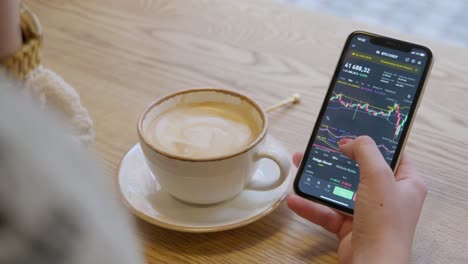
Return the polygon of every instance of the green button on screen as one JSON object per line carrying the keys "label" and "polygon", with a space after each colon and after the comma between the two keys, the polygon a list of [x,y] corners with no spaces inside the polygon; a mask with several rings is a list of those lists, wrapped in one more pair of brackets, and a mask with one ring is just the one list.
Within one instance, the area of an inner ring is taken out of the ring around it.
{"label": "green button on screen", "polygon": [[333,194],[348,199],[352,200],[351,199],[353,198],[354,192],[351,191],[337,186],[336,185],[333,191]]}

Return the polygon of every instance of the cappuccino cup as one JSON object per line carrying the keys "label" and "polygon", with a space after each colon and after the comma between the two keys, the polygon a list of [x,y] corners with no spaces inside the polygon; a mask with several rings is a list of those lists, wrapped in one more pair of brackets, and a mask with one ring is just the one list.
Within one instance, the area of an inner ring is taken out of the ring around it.
{"label": "cappuccino cup", "polygon": [[[261,191],[271,190],[281,185],[289,175],[290,167],[289,155],[281,146],[265,143],[267,136],[268,121],[265,112],[256,102],[246,96],[234,91],[211,88],[203,88],[180,91],[163,97],[150,104],[141,115],[138,121],[137,129],[140,143],[147,165],[163,190],[182,201],[195,204],[212,204],[221,202],[234,197],[245,189]],[[270,182],[257,181],[254,176],[257,169],[259,160],[265,158],[274,161],[279,169],[279,177],[273,174]]]}

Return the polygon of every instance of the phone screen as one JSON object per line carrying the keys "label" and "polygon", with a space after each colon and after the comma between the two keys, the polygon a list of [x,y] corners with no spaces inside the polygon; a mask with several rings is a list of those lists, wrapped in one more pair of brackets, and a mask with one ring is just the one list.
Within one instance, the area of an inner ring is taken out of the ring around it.
{"label": "phone screen", "polygon": [[349,213],[353,213],[356,192],[359,181],[359,169],[358,164],[347,157],[339,150],[338,141],[342,138],[354,138],[361,135],[368,135],[374,139],[387,163],[394,169],[400,151],[426,77],[432,55],[429,49],[409,43],[398,41],[399,45],[393,44],[375,36],[364,34],[354,33],[348,40],[333,78],[318,120],[302,162],[296,180],[296,188],[301,194],[321,201]]}

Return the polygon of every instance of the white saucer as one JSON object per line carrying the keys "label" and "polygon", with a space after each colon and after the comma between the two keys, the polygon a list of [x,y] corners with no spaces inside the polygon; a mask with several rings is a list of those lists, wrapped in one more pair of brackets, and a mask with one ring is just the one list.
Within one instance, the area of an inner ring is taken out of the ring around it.
{"label": "white saucer", "polygon": [[[291,179],[291,173],[282,185],[271,191],[259,191],[245,190],[232,199],[215,205],[203,206],[191,205],[177,200],[163,190],[150,171],[145,162],[139,143],[136,143],[122,159],[117,177],[117,183],[122,199],[131,212],[142,219],[150,223],[166,228],[179,231],[199,233],[206,232],[213,232],[232,229],[249,224],[267,215],[277,208],[288,193]],[[268,181],[272,175],[279,175],[279,170],[276,164],[270,160],[264,159],[259,161],[259,167],[255,175],[256,179]],[[270,139],[269,143],[279,144],[276,140]]]}

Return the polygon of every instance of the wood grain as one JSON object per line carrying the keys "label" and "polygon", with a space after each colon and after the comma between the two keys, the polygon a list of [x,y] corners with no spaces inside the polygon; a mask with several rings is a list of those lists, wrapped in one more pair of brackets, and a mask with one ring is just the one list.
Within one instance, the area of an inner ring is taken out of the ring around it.
{"label": "wood grain", "polygon": [[[298,92],[303,96],[302,104],[270,113],[270,132],[284,143],[290,151],[300,151],[304,149],[346,36],[353,30],[362,29],[420,42],[432,47],[436,56],[435,66],[410,137],[407,149],[427,183],[430,190],[419,225],[414,246],[413,263],[468,263],[468,196],[468,117],[468,51],[366,26],[316,13],[303,11],[261,0],[145,0],[135,1],[113,0],[49,0],[45,1],[29,1],[44,25],[45,37],[45,64],[58,72],[78,90],[95,123],[97,136],[95,147],[109,176],[116,173],[119,160],[136,141],[136,121],[139,114],[149,102],[160,96],[178,89],[209,86],[236,89],[248,94],[265,107]],[[170,231],[137,221],[148,263],[254,263],[266,261],[270,263],[336,263],[337,240],[328,233],[296,216],[283,205],[270,215],[248,226],[230,231],[211,234],[187,234]]]}

